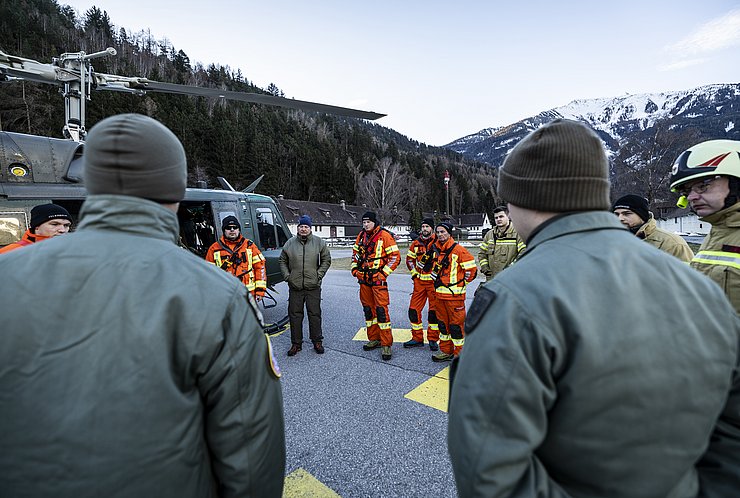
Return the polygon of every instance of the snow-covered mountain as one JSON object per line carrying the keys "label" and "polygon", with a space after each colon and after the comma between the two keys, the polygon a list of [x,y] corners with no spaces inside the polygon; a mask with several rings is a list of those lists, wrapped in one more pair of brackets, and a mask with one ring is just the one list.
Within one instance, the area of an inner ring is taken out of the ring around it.
{"label": "snow-covered mountain", "polygon": [[576,100],[564,106],[545,111],[537,115],[503,127],[488,128],[454,141],[444,147],[460,153],[469,158],[497,167],[501,165],[507,152],[529,132],[556,118],[565,118],[585,121],[597,131],[612,154],[616,154],[627,142],[654,140],[657,127],[676,132],[690,129],[689,137],[703,139],[718,138],[740,140],[740,84],[715,84],[684,91],[652,94],[628,95],[619,97],[582,100]]}

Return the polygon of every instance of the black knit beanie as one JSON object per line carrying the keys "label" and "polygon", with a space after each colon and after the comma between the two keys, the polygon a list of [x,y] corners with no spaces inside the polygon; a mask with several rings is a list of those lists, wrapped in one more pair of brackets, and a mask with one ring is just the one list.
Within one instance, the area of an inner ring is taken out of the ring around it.
{"label": "black knit beanie", "polygon": [[73,221],[69,213],[64,207],[54,204],[45,204],[33,207],[31,211],[31,218],[29,227],[32,233],[40,225],[53,219],[63,219]]}
{"label": "black knit beanie", "polygon": [[453,230],[453,226],[451,222],[447,221],[442,221],[438,223],[437,223],[436,227],[442,227],[451,235]]}
{"label": "black knit beanie", "polygon": [[232,215],[228,215],[230,216],[225,217],[222,222],[222,230],[224,230],[228,227],[235,227],[241,229],[241,226],[238,219],[234,216]]}
{"label": "black knit beanie", "polygon": [[435,227],[434,220],[431,218],[424,218],[421,223],[422,225],[424,224],[428,225],[433,228]]}
{"label": "black knit beanie", "polygon": [[609,197],[608,162],[602,142],[593,130],[578,121],[557,119],[532,132],[519,142],[509,153],[499,171],[498,193],[507,202],[524,208],[550,212],[608,210],[610,206]]}
{"label": "black knit beanie", "polygon": [[367,220],[371,221],[377,226],[378,224],[376,212],[368,211],[367,212],[363,214],[361,220]]}
{"label": "black knit beanie", "polygon": [[649,207],[647,200],[639,195],[630,194],[622,197],[616,200],[612,208],[612,212],[618,209],[626,209],[631,211],[638,215],[643,221],[645,223],[650,220]]}

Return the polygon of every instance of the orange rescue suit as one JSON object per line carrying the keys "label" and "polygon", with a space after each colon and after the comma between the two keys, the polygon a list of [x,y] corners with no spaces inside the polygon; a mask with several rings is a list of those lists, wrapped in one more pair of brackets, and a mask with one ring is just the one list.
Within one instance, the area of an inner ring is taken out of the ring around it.
{"label": "orange rescue suit", "polygon": [[266,288],[266,280],[265,259],[259,248],[251,241],[241,236],[235,242],[229,241],[222,237],[216,242],[210,246],[205,259],[240,279],[255,298],[264,296]]}
{"label": "orange rescue suit", "polygon": [[439,340],[439,329],[435,309],[435,291],[433,279],[431,273],[434,263],[434,254],[433,247],[437,237],[433,234],[426,239],[419,237],[411,243],[406,258],[406,264],[411,274],[413,282],[413,290],[408,311],[412,332],[412,339],[417,342],[423,342],[422,311],[428,300],[428,315],[427,340],[435,342]]}
{"label": "orange rescue suit", "polygon": [[361,231],[354,244],[351,268],[351,272],[360,284],[360,300],[364,311],[368,340],[380,340],[382,346],[392,346],[393,341],[389,311],[389,298],[386,278],[396,269],[400,262],[400,252],[393,236],[386,230],[377,225],[371,232]]}
{"label": "orange rescue suit", "polygon": [[458,355],[464,344],[464,325],[466,313],[465,308],[466,286],[476,278],[477,269],[474,257],[463,247],[457,244],[451,236],[444,244],[437,240],[434,247],[435,262],[432,272],[436,291],[435,308],[440,330],[440,349],[443,353]]}

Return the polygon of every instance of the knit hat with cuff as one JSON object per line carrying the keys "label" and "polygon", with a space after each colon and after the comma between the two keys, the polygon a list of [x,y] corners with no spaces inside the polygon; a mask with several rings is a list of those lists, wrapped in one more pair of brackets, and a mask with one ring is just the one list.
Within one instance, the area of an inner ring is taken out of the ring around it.
{"label": "knit hat with cuff", "polygon": [[603,144],[594,131],[578,121],[557,119],[532,132],[519,142],[509,153],[499,171],[498,194],[509,203],[528,209],[552,212],[606,210],[610,208],[609,195],[608,162]]}

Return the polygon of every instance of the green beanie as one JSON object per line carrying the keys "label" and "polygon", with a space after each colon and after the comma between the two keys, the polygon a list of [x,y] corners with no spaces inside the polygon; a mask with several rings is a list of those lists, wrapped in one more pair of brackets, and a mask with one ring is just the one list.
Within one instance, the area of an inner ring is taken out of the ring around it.
{"label": "green beanie", "polygon": [[592,210],[610,210],[608,171],[608,161],[601,140],[592,129],[577,121],[562,119],[556,119],[529,134],[510,151],[499,171],[498,182],[498,193],[506,202],[528,209],[551,212],[587,211]]}

